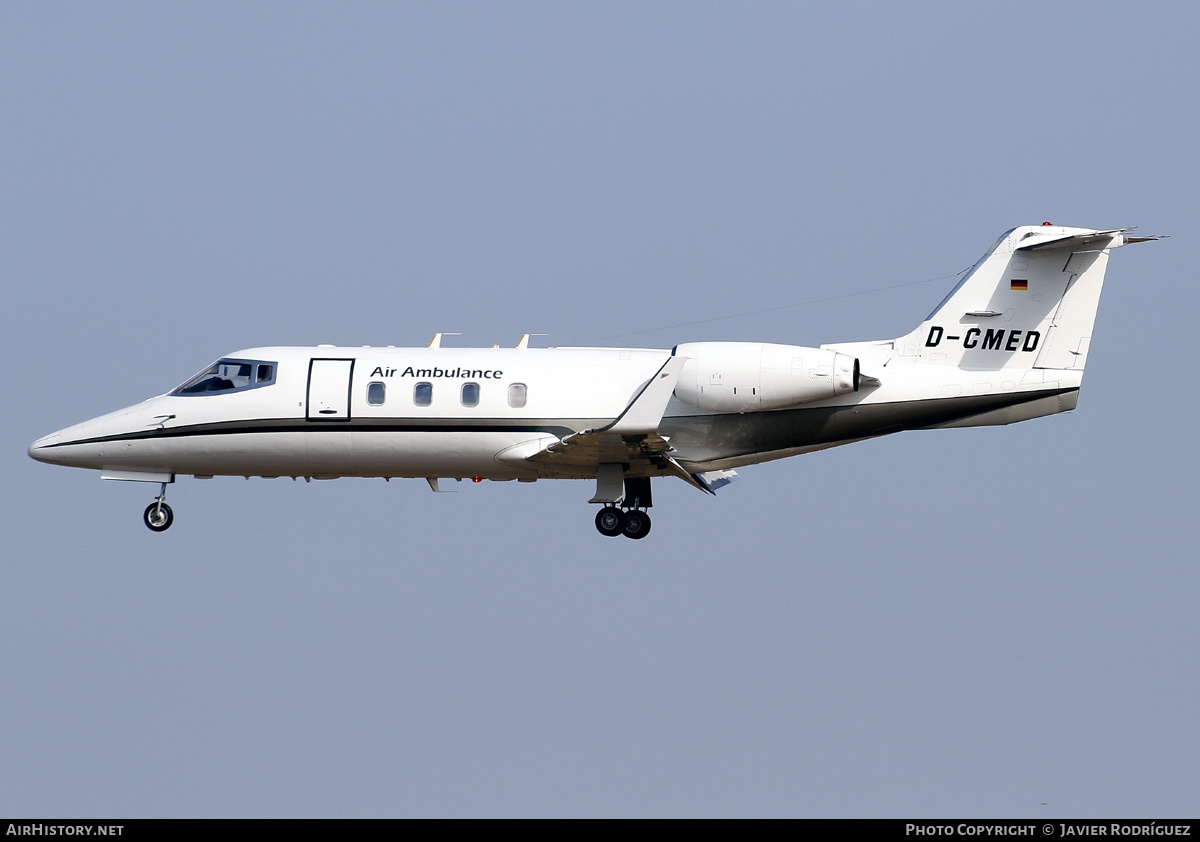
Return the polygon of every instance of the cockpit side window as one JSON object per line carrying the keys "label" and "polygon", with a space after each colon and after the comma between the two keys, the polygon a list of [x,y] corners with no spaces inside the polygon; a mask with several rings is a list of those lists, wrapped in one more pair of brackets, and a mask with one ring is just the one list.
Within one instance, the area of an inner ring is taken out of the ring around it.
{"label": "cockpit side window", "polygon": [[221,359],[174,390],[171,395],[208,395],[243,390],[271,385],[275,382],[276,372],[276,363],[247,360]]}

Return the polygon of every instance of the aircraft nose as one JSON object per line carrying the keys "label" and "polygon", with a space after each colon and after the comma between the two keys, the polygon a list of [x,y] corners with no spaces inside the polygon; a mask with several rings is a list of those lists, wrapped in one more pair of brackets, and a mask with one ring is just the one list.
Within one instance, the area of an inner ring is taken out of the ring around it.
{"label": "aircraft nose", "polygon": [[60,434],[56,432],[38,439],[30,445],[28,452],[30,457],[38,461],[52,463],[59,461],[56,457],[57,449],[55,446],[59,440]]}

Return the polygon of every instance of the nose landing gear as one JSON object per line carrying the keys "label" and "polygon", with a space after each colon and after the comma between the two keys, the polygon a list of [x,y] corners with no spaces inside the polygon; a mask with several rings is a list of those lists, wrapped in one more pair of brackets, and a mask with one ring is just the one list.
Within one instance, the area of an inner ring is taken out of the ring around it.
{"label": "nose landing gear", "polygon": [[149,505],[144,512],[144,521],[148,528],[155,532],[163,532],[173,524],[173,510],[165,503],[166,483],[162,483],[160,493],[155,502]]}

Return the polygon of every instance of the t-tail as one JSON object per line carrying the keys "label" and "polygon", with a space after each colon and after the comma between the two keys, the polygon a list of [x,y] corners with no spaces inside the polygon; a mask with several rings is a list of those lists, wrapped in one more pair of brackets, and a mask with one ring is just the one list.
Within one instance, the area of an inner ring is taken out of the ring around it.
{"label": "t-tail", "polygon": [[[1044,225],[1016,227],[1002,236],[965,275],[917,329],[893,342],[897,361],[918,362],[931,374],[940,366],[960,371],[931,379],[945,384],[970,383],[975,393],[1038,390],[1057,385],[1063,389],[1056,400],[1041,400],[1018,411],[993,412],[940,427],[1009,423],[1074,408],[1089,350],[1110,251],[1125,244],[1160,239],[1155,236],[1134,236],[1131,228],[1102,230]],[[944,386],[943,396],[953,395],[953,386]]]}
{"label": "t-tail", "polygon": [[970,270],[915,331],[895,341],[900,355],[920,357],[921,362],[953,366],[970,370],[1027,369],[1084,369],[1111,248],[1159,238],[1131,236],[1132,229],[1098,230],[1045,225],[1016,227],[1002,236]]}

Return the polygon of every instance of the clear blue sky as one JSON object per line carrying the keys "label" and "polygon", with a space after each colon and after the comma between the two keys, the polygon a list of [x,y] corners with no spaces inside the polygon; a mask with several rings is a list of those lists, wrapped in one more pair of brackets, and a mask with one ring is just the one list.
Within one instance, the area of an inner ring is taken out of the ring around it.
{"label": "clear blue sky", "polygon": [[[5,351],[0,596],[0,814],[32,816],[675,815],[1154,817],[1195,814],[1200,782],[1195,352],[1198,8],[1190,3],[900,4],[4,3],[0,8],[0,340]],[[1011,427],[907,434],[741,471],[742,479],[711,500],[679,482],[656,486],[653,535],[641,542],[605,540],[593,530],[588,483],[484,484],[435,497],[423,481],[182,480],[169,490],[176,526],[155,536],[139,520],[153,489],[30,461],[25,448],[37,436],[167,390],[220,355],[260,344],[425,344],[435,331],[461,331],[448,345],[514,344],[523,332],[549,333],[542,343],[670,345],[709,338],[809,344],[896,336],[911,329],[1004,229],[1044,221],[1094,227],[1132,225],[1173,238],[1114,252],[1078,411]],[[916,281],[929,282],[804,307],[788,305]]]}

